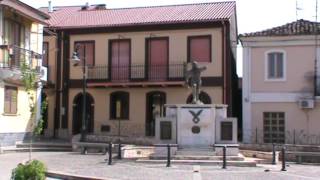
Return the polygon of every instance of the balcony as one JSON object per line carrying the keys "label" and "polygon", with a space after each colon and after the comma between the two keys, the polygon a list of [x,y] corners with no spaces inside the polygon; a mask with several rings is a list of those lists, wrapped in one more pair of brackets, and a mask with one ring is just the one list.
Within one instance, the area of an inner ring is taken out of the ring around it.
{"label": "balcony", "polygon": [[139,85],[146,86],[161,85],[165,86],[170,85],[184,85],[185,63],[176,63],[178,64],[160,65],[154,65],[150,66],[143,64],[136,64],[124,66],[98,66],[88,67],[88,86],[141,86]]}
{"label": "balcony", "polygon": [[25,49],[19,47],[15,45],[0,45],[0,74],[2,79],[19,79],[20,77],[20,69],[24,63],[30,67],[30,68],[36,70],[37,73],[40,73],[40,63],[41,55],[32,51]]}

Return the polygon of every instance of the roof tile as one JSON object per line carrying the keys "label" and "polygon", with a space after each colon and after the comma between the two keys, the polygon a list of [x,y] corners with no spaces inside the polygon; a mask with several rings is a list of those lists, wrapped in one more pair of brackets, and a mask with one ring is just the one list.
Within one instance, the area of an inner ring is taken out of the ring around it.
{"label": "roof tile", "polygon": [[[130,8],[114,9],[96,10],[91,7],[86,10],[81,10],[81,6],[55,7],[56,10],[50,14],[51,18],[48,22],[51,27],[62,28],[71,28],[94,27],[103,27],[126,26],[136,25],[157,24],[166,24],[190,22],[210,22],[229,19],[235,12],[235,7],[236,3],[232,0],[227,2],[220,2],[210,3],[194,4],[180,5],[162,6],[148,7]],[[39,8],[44,12],[48,13],[47,8]]]}

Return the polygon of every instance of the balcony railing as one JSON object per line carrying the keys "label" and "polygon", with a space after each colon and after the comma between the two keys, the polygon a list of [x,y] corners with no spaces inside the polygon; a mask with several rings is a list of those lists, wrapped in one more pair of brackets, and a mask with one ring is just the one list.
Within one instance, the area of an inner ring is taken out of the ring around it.
{"label": "balcony railing", "polygon": [[183,80],[185,72],[185,64],[179,63],[180,64],[158,65],[150,65],[138,64],[122,66],[98,66],[88,67],[88,79],[103,80],[113,82],[118,82],[151,81],[159,82],[164,81],[179,81]]}
{"label": "balcony railing", "polygon": [[17,69],[21,68],[23,64],[24,64],[28,65],[31,69],[35,69],[40,72],[40,60],[42,56],[39,54],[29,50],[20,47],[15,45],[0,45],[0,68],[8,68]]}

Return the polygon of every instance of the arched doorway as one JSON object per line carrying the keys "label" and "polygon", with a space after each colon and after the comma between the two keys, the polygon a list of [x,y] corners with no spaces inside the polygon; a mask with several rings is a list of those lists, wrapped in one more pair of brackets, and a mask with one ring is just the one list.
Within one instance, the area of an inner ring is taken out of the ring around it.
{"label": "arched doorway", "polygon": [[[80,93],[79,94],[75,96],[73,103],[73,131],[72,129],[73,134],[77,134],[81,133],[82,123],[82,111],[83,103],[82,105],[83,99],[83,95],[84,94]],[[93,133],[94,129],[94,100],[92,96],[88,93],[86,95],[86,129],[88,133]]]}
{"label": "arched doorway", "polygon": [[40,131],[41,136],[42,135],[44,135],[44,130],[48,128],[48,103],[47,96],[43,91],[41,94],[41,116],[43,121],[41,133]]}
{"label": "arched doorway", "polygon": [[[199,98],[202,103],[207,104],[212,104],[211,98],[210,97],[206,92],[202,91],[201,91],[199,95]],[[193,99],[193,95],[191,94],[190,94],[187,99],[186,103],[189,104],[191,104]]]}
{"label": "arched doorway", "polygon": [[165,114],[165,110],[164,105],[166,102],[166,94],[163,92],[157,91],[153,91],[146,94],[146,136],[155,136],[155,121],[156,117],[162,116]]}

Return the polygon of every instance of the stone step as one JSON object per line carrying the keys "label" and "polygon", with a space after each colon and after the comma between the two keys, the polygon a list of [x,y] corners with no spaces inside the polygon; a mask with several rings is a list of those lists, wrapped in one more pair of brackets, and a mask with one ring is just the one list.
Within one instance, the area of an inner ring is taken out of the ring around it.
{"label": "stone step", "polygon": [[[211,160],[222,161],[223,159],[223,157],[221,156],[186,156],[180,155],[176,155],[172,157],[174,158],[172,159],[179,160]],[[228,156],[226,157],[227,161],[244,161],[244,157],[238,156]]]}
{"label": "stone step", "polygon": [[[32,147],[32,152],[72,152],[72,148],[67,148],[69,147],[64,148],[60,147],[48,147],[50,148],[42,147],[43,148],[36,147]],[[8,148],[2,148],[2,153],[6,153],[21,152],[28,152],[31,150],[28,148],[22,148],[10,147]]]}
{"label": "stone step", "polygon": [[[210,160],[171,160],[171,163],[174,167],[174,164],[184,164],[201,165],[213,165],[222,166],[222,161]],[[256,167],[256,162],[254,161],[227,161],[227,166],[231,166],[248,167]],[[162,160],[144,159],[139,159],[135,162],[142,163],[151,163],[156,164],[154,163],[162,164],[166,165],[167,160]]]}
{"label": "stone step", "polygon": [[182,149],[178,149],[180,150],[176,151],[176,155],[184,155],[201,156],[215,156],[216,154],[216,152],[211,148],[212,149],[206,148],[184,148]]}
{"label": "stone step", "polygon": [[[36,143],[32,143],[32,147],[43,148],[52,148],[50,147],[55,148],[72,148],[72,147],[71,143],[48,143],[50,142],[45,143],[41,143],[35,142]],[[17,146],[15,147],[20,148],[29,148],[30,144],[31,143],[19,143],[15,145]]]}

